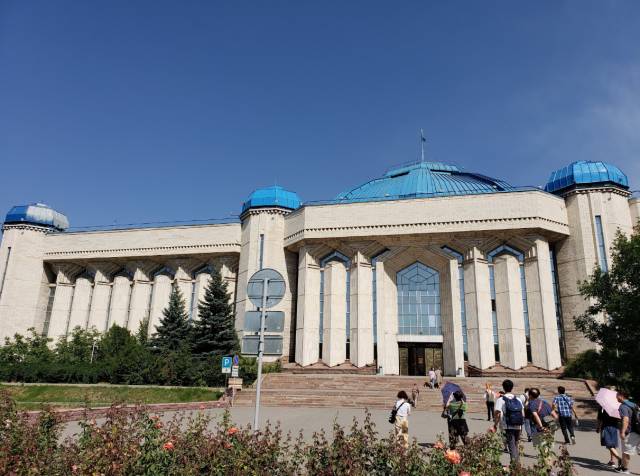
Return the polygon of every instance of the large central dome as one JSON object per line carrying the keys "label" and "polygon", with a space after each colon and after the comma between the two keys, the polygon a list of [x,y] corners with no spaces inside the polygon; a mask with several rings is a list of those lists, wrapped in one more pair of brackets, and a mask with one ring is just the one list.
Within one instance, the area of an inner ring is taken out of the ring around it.
{"label": "large central dome", "polygon": [[506,182],[479,174],[459,170],[456,166],[433,162],[415,162],[406,165],[391,169],[380,178],[375,179],[353,189],[339,194],[335,199],[342,201],[372,201],[399,198],[463,195],[487,193],[514,190],[512,186]]}

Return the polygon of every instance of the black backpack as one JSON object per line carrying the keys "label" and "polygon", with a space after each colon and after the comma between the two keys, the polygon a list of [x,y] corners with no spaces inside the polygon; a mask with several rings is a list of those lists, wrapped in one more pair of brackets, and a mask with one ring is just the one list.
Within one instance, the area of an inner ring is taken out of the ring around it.
{"label": "black backpack", "polygon": [[514,397],[513,398],[501,397],[504,401],[504,411],[505,421],[508,426],[519,426],[524,424],[524,418],[522,413],[523,407],[522,403],[518,398]]}

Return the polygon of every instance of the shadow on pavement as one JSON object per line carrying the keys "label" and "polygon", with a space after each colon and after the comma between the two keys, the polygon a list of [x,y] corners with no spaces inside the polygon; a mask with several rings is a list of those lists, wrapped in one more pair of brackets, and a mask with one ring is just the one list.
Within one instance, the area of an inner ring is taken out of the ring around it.
{"label": "shadow on pavement", "polygon": [[601,461],[589,458],[571,456],[571,460],[576,464],[574,465],[581,467],[598,471],[609,472],[615,472],[615,470],[609,468],[604,464]]}

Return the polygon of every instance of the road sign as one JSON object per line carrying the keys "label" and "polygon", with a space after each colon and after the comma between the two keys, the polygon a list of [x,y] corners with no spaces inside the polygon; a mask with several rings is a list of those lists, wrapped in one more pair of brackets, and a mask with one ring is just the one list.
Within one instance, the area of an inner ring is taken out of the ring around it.
{"label": "road sign", "polygon": [[[283,336],[264,336],[264,354],[269,355],[281,355],[283,347]],[[246,355],[257,355],[259,350],[259,336],[245,336],[242,340],[242,353]]]}
{"label": "road sign", "polygon": [[233,366],[232,368],[231,377],[233,378],[237,378],[239,375],[239,367],[237,366]]}
{"label": "road sign", "polygon": [[240,363],[239,357],[238,355],[234,355],[233,360],[233,366],[239,366],[239,361]]}
{"label": "road sign", "polygon": [[[284,312],[280,311],[267,311],[265,317],[265,332],[282,332],[284,328]],[[244,326],[243,327],[244,332],[260,332],[261,312],[259,311],[247,311],[245,314]]]}
{"label": "road sign", "polygon": [[268,309],[273,307],[279,303],[283,297],[285,292],[286,286],[284,279],[278,271],[268,268],[259,271],[253,274],[248,283],[247,290],[248,297],[255,306],[259,308],[263,308],[263,290],[266,280],[267,284],[266,299],[264,307]]}
{"label": "road sign", "polygon": [[231,373],[232,367],[232,357],[228,356],[226,356],[222,358],[222,372],[223,374],[227,374]]}

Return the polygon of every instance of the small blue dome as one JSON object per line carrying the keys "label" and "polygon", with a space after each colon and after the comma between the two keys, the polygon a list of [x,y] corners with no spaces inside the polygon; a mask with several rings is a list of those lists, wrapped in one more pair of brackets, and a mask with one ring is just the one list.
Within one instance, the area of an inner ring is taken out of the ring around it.
{"label": "small blue dome", "polygon": [[279,186],[270,186],[272,187],[261,188],[254,191],[243,204],[242,209],[242,213],[252,208],[271,207],[276,207],[294,210],[300,206],[301,200],[295,192],[289,191]]}
{"label": "small blue dome", "polygon": [[616,166],[602,161],[590,161],[580,160],[572,163],[551,173],[550,177],[545,187],[545,191],[553,193],[575,186],[581,185],[602,184],[613,184],[628,189],[629,185],[627,176]]}
{"label": "small blue dome", "polygon": [[4,224],[29,224],[52,228],[60,231],[64,231],[69,227],[69,223],[67,217],[46,205],[42,203],[34,203],[27,205],[15,206],[7,213]]}
{"label": "small blue dome", "polygon": [[410,164],[392,169],[387,172],[381,177],[370,181],[349,191],[341,193],[335,199],[339,201],[372,201],[388,199],[433,196],[465,195],[513,190],[512,186],[503,181],[475,173],[461,171],[455,166],[442,163],[430,162],[415,162]]}

